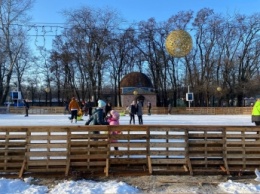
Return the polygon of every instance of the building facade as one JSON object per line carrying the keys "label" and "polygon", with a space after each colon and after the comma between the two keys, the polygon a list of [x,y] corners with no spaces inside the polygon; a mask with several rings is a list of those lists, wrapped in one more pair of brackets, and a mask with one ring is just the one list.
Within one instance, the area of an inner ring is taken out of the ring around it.
{"label": "building facade", "polygon": [[146,107],[149,101],[151,103],[152,107],[156,106],[156,94],[153,86],[151,81],[145,74],[138,72],[132,72],[123,77],[123,78],[120,83],[121,94],[121,98],[122,106],[125,107],[129,106],[133,101],[137,101],[137,100],[141,101],[144,107]]}

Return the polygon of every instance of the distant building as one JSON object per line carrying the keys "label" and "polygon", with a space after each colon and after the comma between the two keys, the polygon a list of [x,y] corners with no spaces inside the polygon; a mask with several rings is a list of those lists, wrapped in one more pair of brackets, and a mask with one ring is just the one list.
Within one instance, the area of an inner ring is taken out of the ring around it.
{"label": "distant building", "polygon": [[150,79],[145,74],[138,72],[132,72],[123,77],[123,78],[120,83],[121,95],[122,106],[125,107],[129,105],[130,105],[133,100],[140,100],[143,104],[144,107],[146,107],[149,101],[150,102],[151,102],[152,107],[157,105],[156,104],[156,94],[154,88]]}

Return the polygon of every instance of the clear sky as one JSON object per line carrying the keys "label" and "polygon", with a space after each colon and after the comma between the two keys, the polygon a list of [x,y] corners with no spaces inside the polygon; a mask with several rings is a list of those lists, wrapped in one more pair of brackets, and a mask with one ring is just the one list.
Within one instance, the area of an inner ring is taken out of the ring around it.
{"label": "clear sky", "polygon": [[[127,26],[136,22],[145,21],[150,18],[154,17],[157,22],[164,21],[181,11],[187,11],[191,10],[196,12],[203,8],[209,8],[213,9],[215,13],[222,13],[225,17],[227,14],[232,16],[236,13],[251,15],[254,13],[260,12],[260,0],[35,0],[34,6],[30,13],[32,19],[32,23],[38,26],[44,26],[44,28],[38,27],[36,32],[35,28],[31,28],[30,34],[32,34],[32,45],[47,47],[51,48],[51,41],[55,35],[57,35],[62,28],[52,28],[47,26],[63,26],[65,20],[61,13],[64,10],[77,9],[83,6],[87,6],[96,9],[110,8],[117,11],[126,22],[126,26]],[[44,32],[46,32],[44,36],[38,36]]]}
{"label": "clear sky", "polygon": [[162,21],[166,20],[173,15],[180,11],[184,11],[191,10],[195,12],[203,8],[210,8],[214,9],[215,13],[220,13],[233,15],[233,13],[239,13],[249,15],[260,11],[260,0],[37,0],[31,13],[33,18],[33,21],[37,23],[63,23],[64,19],[61,14],[60,15],[61,10],[68,9],[73,8],[71,9],[79,8],[84,5],[95,8],[104,8],[108,7],[116,10],[120,13],[122,17],[126,19],[129,23],[136,22],[147,19],[153,17],[158,21]]}

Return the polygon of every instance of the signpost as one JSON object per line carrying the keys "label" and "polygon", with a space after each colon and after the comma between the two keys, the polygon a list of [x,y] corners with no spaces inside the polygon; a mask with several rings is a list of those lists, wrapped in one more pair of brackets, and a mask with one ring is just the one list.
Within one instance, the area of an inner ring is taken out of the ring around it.
{"label": "signpost", "polygon": [[189,87],[188,85],[188,93],[186,93],[186,101],[188,101],[189,105],[189,109],[190,107],[190,102],[194,100],[194,96],[192,92],[190,92]]}

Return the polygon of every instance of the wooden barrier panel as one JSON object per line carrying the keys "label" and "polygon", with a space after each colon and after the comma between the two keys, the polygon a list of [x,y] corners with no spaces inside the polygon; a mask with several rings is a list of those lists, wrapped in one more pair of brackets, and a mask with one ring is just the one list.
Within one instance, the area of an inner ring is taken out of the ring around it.
{"label": "wooden barrier panel", "polygon": [[206,173],[217,172],[221,174],[223,170],[229,174],[227,162],[224,152],[225,135],[224,131],[225,131],[223,127],[197,127],[195,126],[188,129],[188,143],[189,151],[188,151],[191,164],[194,173]]}
{"label": "wooden barrier panel", "polygon": [[[162,125],[158,126],[152,125],[122,125],[118,126],[45,126],[38,126],[18,127],[0,126],[0,169],[3,174],[16,173],[21,177],[25,173],[60,173],[67,176],[71,173],[78,172],[105,175],[123,173],[168,174],[224,174],[237,173],[241,171],[254,173],[255,168],[260,168],[260,127],[252,126],[243,127],[235,126],[178,126]],[[121,132],[120,134],[113,134],[113,130]],[[114,148],[118,146],[118,150]]]}
{"label": "wooden barrier panel", "polygon": [[226,136],[226,146],[225,144],[226,149],[227,163],[228,161],[230,171],[237,171],[237,169],[245,169],[249,171],[254,171],[255,169],[260,167],[260,137],[259,128],[245,127],[227,127]]}
{"label": "wooden barrier panel", "polygon": [[[149,135],[147,126],[129,125],[121,125],[120,127],[116,126],[108,126],[109,136],[109,148],[110,152],[109,159],[109,172],[123,172],[127,171],[130,172],[138,171],[140,172],[148,170],[149,166],[148,164],[149,148]],[[115,132],[119,132],[122,134],[112,134]]]}
{"label": "wooden barrier panel", "polygon": [[[100,172],[104,172],[104,170],[108,169],[108,159],[109,155],[108,142],[108,135],[106,126],[87,126],[87,128],[83,129],[79,127],[75,129],[75,128],[69,130],[68,135],[69,144],[68,149],[68,161],[65,175],[67,176],[70,170],[72,173],[79,172],[89,172],[93,173]],[[105,173],[108,177],[108,171],[105,171]]]}
{"label": "wooden barrier panel", "polygon": [[68,128],[64,127],[48,127],[48,128],[40,126],[35,126],[27,129],[27,135],[28,133],[25,158],[26,159],[25,164],[25,168],[21,170],[20,174],[24,171],[31,172],[45,172],[43,173],[52,172],[65,172],[67,161],[67,152],[68,148],[67,133]]}
{"label": "wooden barrier panel", "polygon": [[27,142],[27,130],[26,128],[16,127],[1,127],[0,130],[0,171],[6,173],[19,172],[19,171],[22,167],[25,155]]}
{"label": "wooden barrier panel", "polygon": [[180,127],[150,127],[150,142],[149,146],[150,150],[149,151],[151,163],[152,172],[157,171],[167,171],[168,173],[177,172],[181,172],[185,173],[190,172],[191,176],[193,173],[189,157],[188,156],[188,148],[187,129]]}

